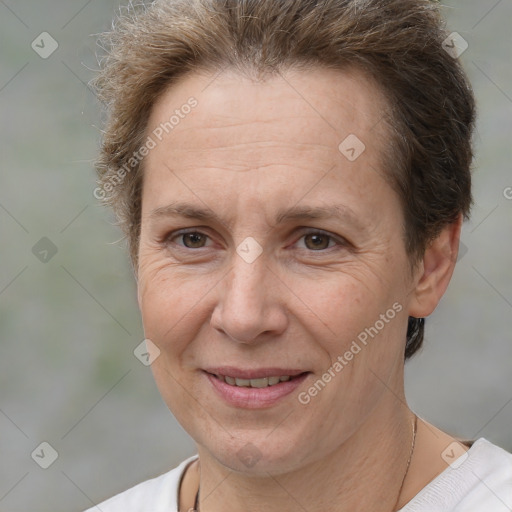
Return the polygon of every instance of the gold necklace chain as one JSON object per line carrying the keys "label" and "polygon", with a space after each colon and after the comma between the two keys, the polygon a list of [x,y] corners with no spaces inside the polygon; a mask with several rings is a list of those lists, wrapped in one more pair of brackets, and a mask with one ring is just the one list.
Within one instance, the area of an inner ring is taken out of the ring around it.
{"label": "gold necklace chain", "polygon": [[415,446],[416,437],[417,429],[417,416],[418,415],[414,414],[413,429],[411,448],[406,468],[398,494],[396,502],[392,510],[394,512],[398,512],[397,508],[402,492],[403,488],[408,472]]}
{"label": "gold necklace chain", "polygon": [[[396,502],[393,508],[393,512],[397,512],[397,508],[401,495],[403,488],[409,469],[412,457],[414,451],[416,438],[417,428],[417,415],[414,413],[413,430],[411,448],[406,468],[401,484]],[[199,487],[195,498],[194,509],[196,512],[200,512],[199,507],[199,501],[200,487]]]}

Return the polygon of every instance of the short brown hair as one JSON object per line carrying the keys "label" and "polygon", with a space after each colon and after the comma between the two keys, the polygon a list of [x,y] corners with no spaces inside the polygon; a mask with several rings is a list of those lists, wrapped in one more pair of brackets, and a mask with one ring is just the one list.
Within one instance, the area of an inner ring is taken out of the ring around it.
{"label": "short brown hair", "polygon": [[[141,222],[142,160],[132,160],[142,146],[152,106],[164,90],[186,74],[201,69],[217,70],[229,68],[244,72],[271,74],[290,67],[311,68],[318,65],[340,70],[352,67],[361,70],[378,83],[390,104],[391,146],[383,157],[383,164],[401,200],[405,219],[404,243],[413,264],[443,227],[455,221],[461,213],[467,219],[472,202],[470,173],[475,107],[472,91],[461,65],[442,47],[447,35],[437,4],[428,0],[157,0],[147,6],[130,7],[118,17],[111,31],[102,36],[101,43],[106,51],[101,70],[93,84],[107,111],[107,120],[97,167],[100,187],[97,196],[112,206],[129,243],[131,260],[136,272]],[[424,320],[410,318],[405,353],[407,359],[421,347],[424,334]]]}

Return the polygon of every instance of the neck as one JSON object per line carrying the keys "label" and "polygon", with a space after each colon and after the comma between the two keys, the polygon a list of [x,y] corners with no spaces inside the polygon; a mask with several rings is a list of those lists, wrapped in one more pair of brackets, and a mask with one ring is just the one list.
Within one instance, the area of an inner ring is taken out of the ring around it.
{"label": "neck", "polygon": [[392,512],[405,504],[412,496],[404,496],[402,485],[411,453],[413,414],[405,404],[405,398],[402,394],[400,401],[393,393],[385,393],[385,397],[367,418],[358,430],[325,457],[299,469],[277,475],[257,476],[233,471],[220,464],[204,447],[198,447],[200,466],[201,512],[219,511],[232,512],[243,510],[250,512],[262,511],[275,512],[286,510],[306,510],[310,512],[330,511],[343,512],[372,509]]}

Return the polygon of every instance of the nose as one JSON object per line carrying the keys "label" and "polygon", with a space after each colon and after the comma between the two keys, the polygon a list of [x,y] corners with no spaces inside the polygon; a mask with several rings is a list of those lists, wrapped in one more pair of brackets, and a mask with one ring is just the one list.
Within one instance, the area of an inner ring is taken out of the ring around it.
{"label": "nose", "polygon": [[251,262],[246,261],[235,252],[233,256],[231,269],[218,286],[219,298],[211,318],[211,326],[221,332],[237,343],[254,344],[282,334],[286,330],[288,319],[283,300],[285,296],[285,288],[275,273],[269,267],[263,255]]}

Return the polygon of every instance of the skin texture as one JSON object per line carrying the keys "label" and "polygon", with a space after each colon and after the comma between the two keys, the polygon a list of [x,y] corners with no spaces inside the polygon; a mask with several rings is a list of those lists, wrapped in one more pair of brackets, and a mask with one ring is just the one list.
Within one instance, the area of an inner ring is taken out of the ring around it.
{"label": "skin texture", "polygon": [[[433,311],[448,285],[456,259],[461,220],[442,231],[412,272],[403,241],[403,216],[397,195],[385,177],[380,156],[387,141],[387,128],[382,118],[386,104],[377,87],[360,73],[319,69],[312,72],[291,70],[263,81],[252,81],[233,72],[190,74],[164,92],[150,114],[148,136],[194,95],[199,104],[150,151],[145,161],[137,292],[146,336],[161,350],[152,367],[158,389],[176,418],[196,442],[201,465],[192,465],[184,481],[180,510],[190,509],[200,479],[202,511],[296,510],[300,505],[309,511],[394,510],[410,453],[413,415],[407,406],[403,386],[403,358],[408,316],[426,317]],[[214,390],[202,369],[222,364],[247,369],[279,366],[310,372],[299,388],[268,408],[250,409],[229,405]],[[402,506],[446,466],[439,454],[454,439],[420,420],[415,451],[399,502]],[[308,404],[299,403],[298,394],[307,390],[347,351],[363,330],[375,324],[395,304],[399,310]],[[275,221],[278,210],[307,205],[311,207],[341,205],[342,218]],[[221,220],[152,215],[154,211],[177,201],[213,210]],[[366,148],[356,160],[350,162],[337,147],[349,134],[356,134]],[[256,240],[263,252],[250,264],[235,250],[248,236]],[[258,462],[249,466],[242,455],[251,449]],[[196,238],[175,234],[184,228],[197,233]]]}

